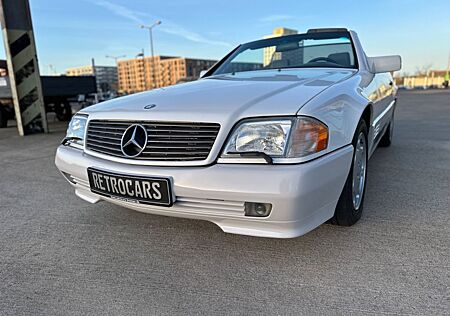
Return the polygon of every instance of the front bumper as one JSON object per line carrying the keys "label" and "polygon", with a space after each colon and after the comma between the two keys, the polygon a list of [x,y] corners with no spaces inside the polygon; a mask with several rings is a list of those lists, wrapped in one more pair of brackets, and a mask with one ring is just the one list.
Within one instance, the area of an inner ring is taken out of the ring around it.
{"label": "front bumper", "polygon": [[[349,145],[341,149],[309,162],[301,164],[285,165],[219,164],[200,167],[160,167],[132,165],[114,162],[90,156],[77,149],[61,146],[57,150],[55,162],[59,170],[63,172],[74,187],[76,195],[89,202],[94,203],[104,200],[135,210],[148,213],[179,217],[207,220],[217,224],[224,232],[264,237],[288,238],[300,236],[317,227],[332,217],[339,197],[348,174],[352,159],[353,147]],[[87,170],[88,167],[129,175],[168,177],[172,179],[173,189],[176,200],[171,208],[130,203],[109,198],[90,192]],[[246,202],[272,203],[272,210],[269,216],[263,218],[244,216],[244,203]]]}

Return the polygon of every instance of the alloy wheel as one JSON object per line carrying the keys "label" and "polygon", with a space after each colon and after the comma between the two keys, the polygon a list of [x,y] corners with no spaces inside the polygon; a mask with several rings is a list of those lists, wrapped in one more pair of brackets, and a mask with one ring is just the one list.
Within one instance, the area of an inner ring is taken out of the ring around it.
{"label": "alloy wheel", "polygon": [[352,197],[354,209],[357,211],[360,207],[362,202],[364,191],[366,178],[367,156],[367,147],[366,138],[364,134],[360,133],[355,147],[354,154],[353,174],[352,187]]}

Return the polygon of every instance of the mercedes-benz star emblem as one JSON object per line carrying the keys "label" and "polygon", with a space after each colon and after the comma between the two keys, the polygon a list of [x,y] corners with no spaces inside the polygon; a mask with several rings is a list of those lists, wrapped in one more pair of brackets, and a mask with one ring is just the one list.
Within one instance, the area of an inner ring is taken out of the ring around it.
{"label": "mercedes-benz star emblem", "polygon": [[128,157],[135,157],[142,153],[145,148],[147,144],[147,132],[144,126],[137,124],[133,124],[126,129],[122,137],[121,142],[121,149],[123,154]]}
{"label": "mercedes-benz star emblem", "polygon": [[156,104],[149,104],[145,106],[144,105],[144,109],[148,110],[153,108],[156,107]]}

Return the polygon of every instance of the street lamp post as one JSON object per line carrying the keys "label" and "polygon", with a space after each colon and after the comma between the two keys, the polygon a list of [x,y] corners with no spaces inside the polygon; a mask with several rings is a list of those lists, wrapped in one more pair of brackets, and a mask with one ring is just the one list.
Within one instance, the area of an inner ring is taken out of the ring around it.
{"label": "street lamp post", "polygon": [[153,28],[162,23],[159,19],[158,21],[157,21],[151,25],[140,25],[140,28],[143,29],[147,29],[149,30],[150,44],[151,53],[152,61],[152,77],[153,81],[152,84],[152,88],[156,87],[155,65],[154,58],[153,36],[152,33]]}
{"label": "street lamp post", "polygon": [[446,72],[447,76],[449,76],[450,68],[450,52],[448,56],[448,60],[447,71]]}
{"label": "street lamp post", "polygon": [[114,59],[115,63],[116,67],[117,65],[118,59],[126,57],[126,55],[115,56],[107,55],[104,57]]}

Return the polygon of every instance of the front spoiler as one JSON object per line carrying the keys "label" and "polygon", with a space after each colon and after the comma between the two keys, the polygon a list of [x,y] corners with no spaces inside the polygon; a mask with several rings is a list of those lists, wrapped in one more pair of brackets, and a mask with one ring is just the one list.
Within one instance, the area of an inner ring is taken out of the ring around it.
{"label": "front spoiler", "polygon": [[[55,160],[56,165],[69,179],[79,197],[91,203],[95,203],[103,200],[138,211],[147,213],[205,220],[215,223],[225,232],[262,237],[290,238],[302,235],[317,227],[332,217],[341,192],[349,171],[352,159],[353,147],[349,145],[343,148],[307,163],[287,165],[218,164],[200,167],[161,167],[130,165],[97,158],[86,154],[81,150],[63,146],[58,147]],[[131,203],[101,196],[90,191],[87,173],[88,166],[123,174],[166,177],[172,178],[173,190],[176,200],[173,206],[169,208]],[[270,216],[262,218],[245,216],[243,206],[245,201],[250,202],[271,203],[273,207]]]}

